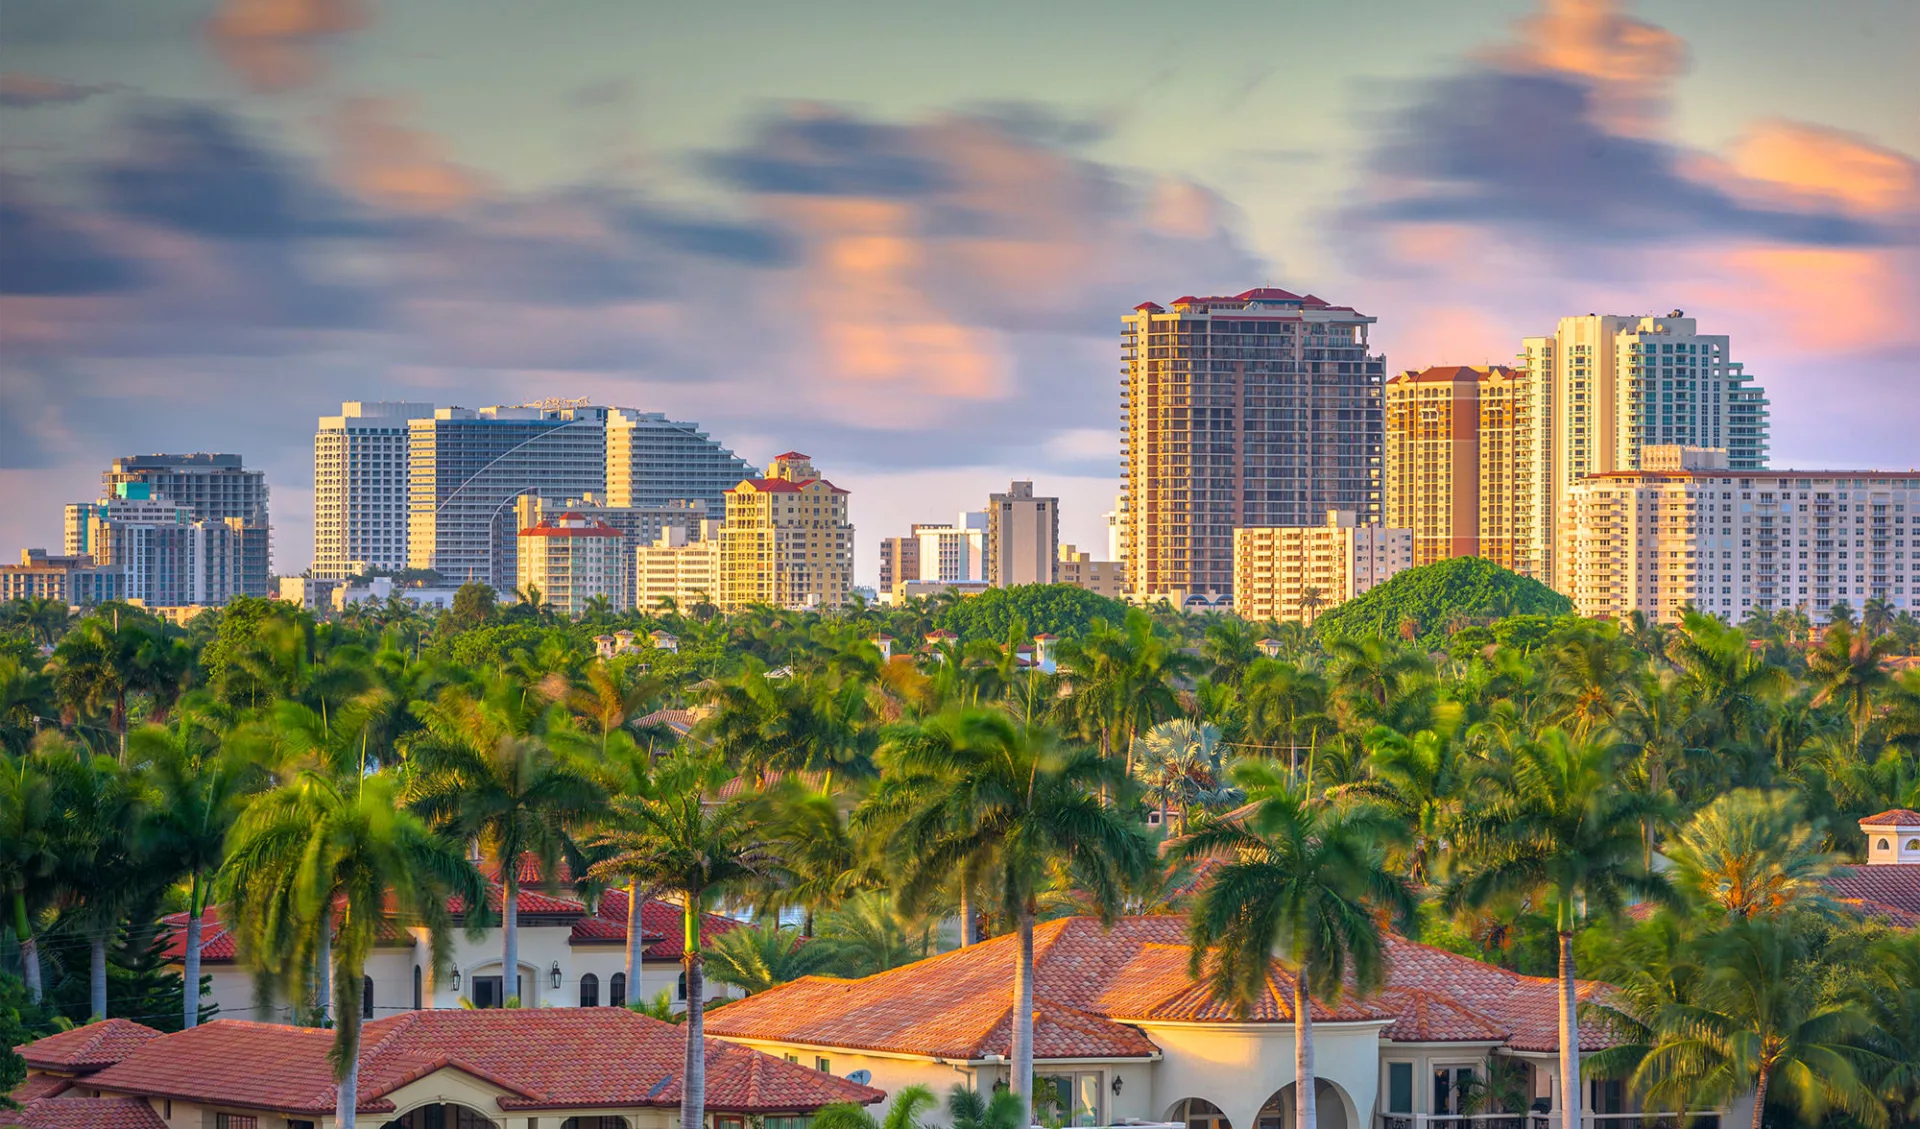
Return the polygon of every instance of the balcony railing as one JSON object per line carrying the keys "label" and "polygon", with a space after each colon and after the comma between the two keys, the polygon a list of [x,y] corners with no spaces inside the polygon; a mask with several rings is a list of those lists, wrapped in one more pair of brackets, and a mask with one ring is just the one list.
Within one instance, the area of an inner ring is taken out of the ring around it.
{"label": "balcony railing", "polygon": [[[1549,1113],[1448,1115],[1408,1114],[1380,1114],[1378,1129],[1561,1129],[1561,1115],[1557,1110]],[[1583,1129],[1720,1129],[1720,1120],[1718,1112],[1706,1111],[1689,1114],[1650,1112],[1603,1114],[1589,1113],[1583,1114]]]}

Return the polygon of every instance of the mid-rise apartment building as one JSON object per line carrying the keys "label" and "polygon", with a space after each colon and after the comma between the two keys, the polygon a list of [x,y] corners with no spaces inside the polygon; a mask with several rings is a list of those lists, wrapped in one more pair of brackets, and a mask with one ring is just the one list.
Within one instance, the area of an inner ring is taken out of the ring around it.
{"label": "mid-rise apartment building", "polygon": [[538,591],[541,601],[571,619],[587,612],[591,601],[605,599],[608,612],[623,612],[629,608],[630,561],[620,530],[571,510],[544,517],[535,525],[518,530],[518,574],[522,592]]}
{"label": "mid-rise apartment building", "polygon": [[[564,511],[576,512],[589,519],[615,528],[622,533],[622,554],[630,563],[637,549],[655,544],[666,530],[676,530],[698,539],[703,529],[718,524],[710,520],[705,503],[697,499],[656,505],[615,506],[607,504],[605,496],[589,493],[582,496],[557,500],[530,494],[516,499],[515,510],[519,529],[524,529],[538,524],[549,515]],[[628,607],[644,607],[634,586],[638,574],[629,567],[629,590],[626,598]]]}
{"label": "mid-rise apartment building", "polygon": [[125,572],[117,568],[96,566],[90,556],[50,554],[43,549],[22,549],[20,564],[0,565],[0,603],[21,599],[52,599],[75,607],[87,607],[127,597],[124,591]]}
{"label": "mid-rise apartment building", "polygon": [[240,557],[237,593],[264,598],[271,593],[271,535],[268,488],[263,471],[246,469],[241,455],[224,453],[146,454],[115,459],[103,476],[103,497],[123,497],[121,486],[143,485],[151,498],[164,498],[187,509],[193,521],[221,523],[229,528]]}
{"label": "mid-rise apartment building", "polygon": [[848,520],[848,493],[821,477],[806,454],[789,452],[776,456],[764,477],[745,479],[727,493],[725,521],[721,530],[721,574],[716,602],[723,611],[754,604],[794,608],[838,607],[847,601],[852,582],[853,527]]}
{"label": "mid-rise apartment building", "polygon": [[393,571],[408,568],[410,426],[413,420],[432,417],[435,408],[429,403],[347,401],[337,415],[320,417],[314,439],[314,555],[310,573],[314,578],[336,580],[361,575],[373,569]]}
{"label": "mid-rise apartment building", "polygon": [[153,494],[145,482],[123,480],[114,484],[115,495],[92,503],[68,504],[64,513],[69,557],[88,556],[98,568],[122,573],[118,596],[157,608],[223,605],[236,595],[246,594],[242,584],[251,527],[236,517],[221,521],[195,519],[190,508]]}
{"label": "mid-rise apartment building", "polygon": [[1072,544],[1060,545],[1054,582],[1068,584],[1114,599],[1125,599],[1128,594],[1124,569],[1120,562],[1095,560]]}
{"label": "mid-rise apartment building", "polygon": [[1400,373],[1385,385],[1384,524],[1412,530],[1413,561],[1416,566],[1454,557],[1481,556],[1512,569],[1514,510],[1514,406],[1521,375],[1509,367],[1451,365]]}
{"label": "mid-rise apartment building", "polygon": [[917,534],[904,537],[883,538],[880,548],[880,563],[877,595],[882,600],[889,600],[898,585],[920,579],[920,539]]}
{"label": "mid-rise apartment building", "polygon": [[720,522],[708,520],[693,529],[675,526],[663,529],[651,544],[638,547],[634,553],[635,609],[652,612],[662,608],[669,601],[683,612],[699,604],[712,603],[718,595],[721,555]]}
{"label": "mid-rise apartment building", "polygon": [[1120,508],[1125,569],[1136,597],[1154,599],[1230,593],[1234,582],[1236,528],[1311,525],[1329,508],[1353,512],[1363,525],[1381,519],[1384,358],[1368,351],[1368,331],[1377,319],[1312,296],[1263,287],[1230,297],[1181,297],[1166,307],[1144,302],[1122,319],[1123,494]]}
{"label": "mid-rise apartment building", "polygon": [[409,497],[408,566],[433,569],[452,584],[478,580],[504,592],[518,589],[515,501],[525,495],[565,498],[606,491],[606,426],[608,409],[580,404],[472,408],[438,407],[431,416],[409,420]]}
{"label": "mid-rise apartment building", "polygon": [[984,579],[993,587],[1008,587],[1025,584],[1045,584],[1054,582],[1055,566],[1059,551],[1059,501],[1057,497],[1036,497],[1032,481],[1013,481],[1007,492],[990,494],[986,510],[985,565]]}
{"label": "mid-rise apartment building", "polygon": [[1844,601],[1857,610],[1869,599],[1884,600],[1897,611],[1920,608],[1920,520],[1920,471],[1760,470],[1733,468],[1726,450],[1656,447],[1645,450],[1642,469],[1593,475],[1569,490],[1561,548],[1570,582],[1565,592],[1582,616],[1622,618],[1634,611],[1672,624],[1690,607],[1737,623],[1753,609],[1803,608],[1815,621],[1825,621],[1832,605]]}
{"label": "mid-rise apartment building", "polygon": [[663,413],[613,407],[606,416],[606,503],[613,507],[655,508],[698,500],[715,516],[724,510],[726,490],[757,473],[757,468],[708,436],[693,423],[669,420]]}
{"label": "mid-rise apartment building", "polygon": [[1323,526],[1245,527],[1234,531],[1234,609],[1244,619],[1310,622],[1319,614],[1374,588],[1412,565],[1412,531],[1361,522],[1352,511],[1328,511]]}
{"label": "mid-rise apartment building", "polygon": [[1768,401],[1731,355],[1728,336],[1699,333],[1696,320],[1676,309],[1667,315],[1595,315],[1561,318],[1554,335],[1524,339],[1521,360],[1526,377],[1517,408],[1516,439],[1521,467],[1515,475],[1519,502],[1515,554],[1519,570],[1566,592],[1574,578],[1556,562],[1557,528],[1570,490],[1584,477],[1639,469],[1644,446],[1671,445],[1726,449],[1729,470],[1757,470],[1765,466],[1768,446]]}

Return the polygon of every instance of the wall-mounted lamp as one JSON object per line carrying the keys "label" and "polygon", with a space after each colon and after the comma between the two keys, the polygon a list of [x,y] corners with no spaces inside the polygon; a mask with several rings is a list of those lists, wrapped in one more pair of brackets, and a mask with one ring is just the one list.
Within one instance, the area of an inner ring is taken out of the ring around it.
{"label": "wall-mounted lamp", "polygon": [[556,990],[561,989],[563,976],[561,968],[557,961],[552,964],[549,975],[551,987]]}
{"label": "wall-mounted lamp", "polygon": [[450,983],[453,991],[458,992],[461,988],[462,978],[459,970],[457,967],[452,970]]}
{"label": "wall-mounted lamp", "polygon": [[1123,1086],[1123,1080],[1120,1076],[1116,1074],[1111,1083],[1111,1091],[1116,1098],[1121,1094]]}

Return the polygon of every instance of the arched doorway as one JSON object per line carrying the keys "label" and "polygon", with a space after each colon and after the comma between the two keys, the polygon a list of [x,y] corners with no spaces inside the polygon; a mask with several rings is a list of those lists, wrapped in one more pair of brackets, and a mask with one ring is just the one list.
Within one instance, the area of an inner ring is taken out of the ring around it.
{"label": "arched doorway", "polygon": [[[1323,1077],[1315,1077],[1316,1129],[1356,1129],[1356,1123],[1349,1115],[1350,1100],[1340,1086]],[[1296,1129],[1296,1084],[1290,1082],[1271,1096],[1258,1113],[1256,1129]]]}
{"label": "arched doorway", "polygon": [[499,1129],[498,1124],[478,1111],[465,1106],[452,1103],[437,1103],[416,1108],[384,1124],[382,1129]]}
{"label": "arched doorway", "polygon": [[1164,1121],[1183,1123],[1189,1129],[1232,1129],[1230,1121],[1220,1108],[1207,1100],[1198,1098],[1187,1098],[1170,1105]]}

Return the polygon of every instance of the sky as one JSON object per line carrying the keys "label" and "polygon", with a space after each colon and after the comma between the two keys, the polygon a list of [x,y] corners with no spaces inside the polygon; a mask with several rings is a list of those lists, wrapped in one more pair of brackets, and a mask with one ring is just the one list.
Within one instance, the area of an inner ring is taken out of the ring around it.
{"label": "sky", "polygon": [[880,538],[975,507],[1016,477],[1062,498],[1062,537],[1101,557],[1118,477],[1118,317],[1140,301],[1276,285],[1361,309],[1389,370],[1504,361],[1565,314],[1686,312],[1731,346],[1772,400],[1772,465],[1907,469],[1920,462],[1920,5],[1907,1],[1350,0],[1341,5],[1223,0],[1187,7],[1114,0],[673,4],[594,0],[532,5],[504,0],[8,0],[0,6],[0,548],[59,545],[61,505],[94,497],[112,457],[153,451],[230,450],[269,473],[278,572],[298,573],[311,557],[311,432],[344,399],[405,399],[471,406],[577,396],[693,419],[749,460],[799,448],[852,496],[857,583],[875,582]]}

